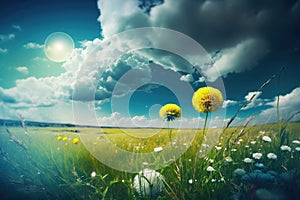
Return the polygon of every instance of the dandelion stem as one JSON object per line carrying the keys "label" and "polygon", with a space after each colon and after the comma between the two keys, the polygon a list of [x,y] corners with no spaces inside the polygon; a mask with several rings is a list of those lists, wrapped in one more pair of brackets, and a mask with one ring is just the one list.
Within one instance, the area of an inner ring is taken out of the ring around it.
{"label": "dandelion stem", "polygon": [[168,129],[169,139],[172,146],[172,128],[171,130],[170,126],[169,122],[170,124],[169,120],[167,123]]}
{"label": "dandelion stem", "polygon": [[204,138],[205,137],[205,133],[206,127],[208,116],[208,112],[206,112],[205,120],[204,124],[203,133]]}
{"label": "dandelion stem", "polygon": [[[199,155],[199,154],[201,147],[200,148],[197,152],[194,160],[194,167],[193,178],[193,182],[195,182],[196,174],[196,170],[197,162]],[[202,131],[203,138],[203,142],[205,138],[205,133],[206,127],[208,116],[208,112],[206,112],[206,114],[205,118],[203,132]]]}

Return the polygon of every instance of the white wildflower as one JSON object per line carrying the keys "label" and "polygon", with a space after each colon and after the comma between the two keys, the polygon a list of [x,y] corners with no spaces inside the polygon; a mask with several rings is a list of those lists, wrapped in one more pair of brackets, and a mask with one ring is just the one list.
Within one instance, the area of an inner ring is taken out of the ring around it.
{"label": "white wildflower", "polygon": [[234,148],[230,150],[233,152],[236,152],[238,150]]}
{"label": "white wildflower", "polygon": [[225,161],[228,162],[232,162],[233,161],[231,157],[229,156],[225,158]]}
{"label": "white wildflower", "polygon": [[189,179],[188,182],[190,184],[194,183],[193,182],[193,179]]}
{"label": "white wildflower", "polygon": [[280,147],[282,151],[289,151],[290,152],[291,151],[291,147],[290,147],[286,145],[283,145]]}
{"label": "white wildflower", "polygon": [[134,148],[137,152],[140,148],[140,146],[135,146]]}
{"label": "white wildflower", "polygon": [[96,172],[94,170],[91,174],[92,179],[93,178],[96,177]]}
{"label": "white wildflower", "polygon": [[298,140],[293,140],[292,143],[295,144],[300,144],[300,141]]}
{"label": "white wildflower", "polygon": [[295,149],[296,151],[300,151],[300,147],[296,147]]}
{"label": "white wildflower", "polygon": [[141,171],[134,177],[133,184],[133,186],[135,189],[139,194],[140,195],[144,197],[147,196],[152,198],[158,196],[164,189],[165,191],[164,181],[164,177],[159,173],[154,170],[149,169],[145,169]]}
{"label": "white wildflower", "polygon": [[216,182],[216,179],[211,179],[211,182]]}
{"label": "white wildflower", "polygon": [[220,146],[215,146],[216,150],[221,150],[223,148]]}
{"label": "white wildflower", "polygon": [[270,137],[268,136],[264,136],[263,135],[262,140],[266,142],[271,142],[272,141]]}
{"label": "white wildflower", "polygon": [[206,171],[211,172],[215,171],[215,169],[213,168],[214,167],[208,166],[206,170]]}
{"label": "white wildflower", "polygon": [[213,159],[209,159],[209,162],[212,163],[215,161]]}
{"label": "white wildflower", "polygon": [[260,134],[265,134],[267,132],[263,131],[259,131]]}
{"label": "white wildflower", "polygon": [[154,150],[154,152],[158,152],[157,153],[162,151],[164,149],[161,147],[155,147]]}
{"label": "white wildflower", "polygon": [[252,141],[249,143],[253,144],[256,144],[256,141]]}
{"label": "white wildflower", "polygon": [[252,157],[255,159],[261,159],[262,155],[262,153],[253,153]]}
{"label": "white wildflower", "polygon": [[245,158],[243,161],[246,163],[252,163],[254,161],[250,158]]}
{"label": "white wildflower", "polygon": [[273,153],[268,153],[267,156],[268,159],[273,159],[273,160],[277,159],[277,155]]}

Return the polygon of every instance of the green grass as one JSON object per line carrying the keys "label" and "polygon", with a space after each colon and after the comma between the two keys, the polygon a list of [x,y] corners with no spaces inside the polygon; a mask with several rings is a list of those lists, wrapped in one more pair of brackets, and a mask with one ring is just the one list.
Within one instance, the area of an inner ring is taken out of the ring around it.
{"label": "green grass", "polygon": [[[4,127],[0,127],[2,155],[0,159],[0,178],[2,187],[8,189],[2,192],[6,198],[17,198],[21,195],[28,198],[63,199],[67,198],[74,199],[148,199],[139,197],[132,185],[133,178],[136,174],[113,169],[98,161],[91,153],[101,156],[107,156],[107,159],[122,159],[124,166],[132,165],[132,158],[120,158],[117,153],[111,152],[107,145],[102,145],[105,139],[124,151],[150,154],[154,157],[149,164],[144,166],[150,168],[157,167],[154,162],[159,162],[161,167],[158,171],[165,177],[166,190],[156,199],[231,199],[234,194],[246,199],[251,195],[251,185],[242,181],[241,177],[234,176],[233,172],[237,168],[243,168],[247,173],[256,169],[253,163],[244,163],[243,159],[247,157],[252,158],[252,154],[258,152],[263,154],[262,158],[256,161],[262,163],[266,166],[262,171],[273,170],[280,174],[300,169],[300,152],[295,150],[298,145],[291,142],[300,139],[300,123],[289,123],[284,131],[288,137],[282,143],[292,148],[291,152],[281,151],[282,135],[278,128],[278,124],[269,124],[258,126],[247,126],[243,137],[237,138],[242,127],[227,128],[223,133],[221,129],[209,129],[205,143],[212,144],[206,151],[203,147],[202,130],[187,129],[179,131],[174,129],[171,137],[177,141],[168,152],[167,147],[169,141],[168,130],[130,129],[109,129],[79,128],[80,133],[73,133],[74,128],[29,128],[29,137],[26,136],[21,128],[13,128],[9,127],[9,131],[26,144],[27,151],[11,140]],[[195,180],[193,180],[195,155],[202,146],[202,152],[209,152],[206,156],[198,157]],[[185,152],[180,156],[176,156],[175,162],[171,163],[166,157],[172,158],[172,151],[176,153],[178,149]],[[277,160],[269,160],[266,155],[271,152],[277,154]],[[56,141],[58,134],[69,137],[68,141]],[[264,135],[269,136],[273,141],[268,143],[261,140]],[[154,148],[159,146],[163,147],[163,151],[159,153],[153,152]],[[74,137],[79,137],[81,141],[77,144],[71,143]],[[205,169],[210,166],[216,170],[210,173]],[[222,133],[215,144],[213,143],[221,130]],[[90,177],[93,171],[97,173],[97,177]],[[225,161],[229,156],[233,162]],[[299,182],[294,186],[299,189]],[[217,150],[215,145],[222,149]],[[87,148],[83,143],[88,144]]]}

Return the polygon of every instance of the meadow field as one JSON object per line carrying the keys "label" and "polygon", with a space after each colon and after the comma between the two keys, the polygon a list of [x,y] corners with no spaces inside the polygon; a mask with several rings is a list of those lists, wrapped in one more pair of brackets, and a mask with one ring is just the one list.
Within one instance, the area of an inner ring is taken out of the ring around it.
{"label": "meadow field", "polygon": [[[1,199],[162,199],[297,199],[300,195],[300,122],[280,122],[280,123],[241,127],[230,127],[226,129],[209,129],[206,141],[203,141],[202,129],[197,130],[189,129],[178,130],[174,129],[172,133],[174,140],[171,147],[166,147],[169,142],[168,129],[132,129],[102,128],[27,127],[27,135],[22,127],[0,127],[0,146],[1,150],[0,165],[0,173]],[[113,160],[121,159],[124,166],[148,169],[160,173],[159,180],[152,180],[140,174],[139,178],[145,180],[150,183],[138,186],[134,182],[138,172],[131,172],[121,171],[110,167],[97,160],[98,155]],[[127,152],[139,153],[140,157],[122,158],[118,156],[118,152],[111,151],[108,146],[115,146]],[[222,132],[215,143],[206,142],[218,131]],[[151,155],[153,159],[143,163],[143,152]],[[164,155],[164,150],[171,149]],[[74,138],[80,139],[74,143]],[[152,135],[153,131],[158,133]]]}

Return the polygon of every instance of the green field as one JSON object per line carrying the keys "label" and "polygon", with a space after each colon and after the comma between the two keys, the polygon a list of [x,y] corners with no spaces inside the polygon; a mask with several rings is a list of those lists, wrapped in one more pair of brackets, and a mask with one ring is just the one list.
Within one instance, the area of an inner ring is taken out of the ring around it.
{"label": "green field", "polygon": [[[207,139],[203,141],[202,129],[197,130],[189,129],[177,130],[172,131],[173,144],[168,146],[169,142],[168,129],[126,129],[68,128],[42,128],[28,127],[28,135],[24,134],[24,129],[17,127],[0,127],[0,142],[1,152],[0,163],[1,199],[142,199],[262,199],[261,196],[272,198],[275,194],[277,199],[296,199],[300,190],[300,123],[283,123],[277,124],[270,124],[258,126],[248,126],[242,131],[242,127],[231,127],[225,130],[221,129],[208,129],[207,134]],[[138,171],[143,168],[156,169],[164,178],[164,190],[156,195],[140,195],[133,185],[133,180]],[[132,169],[133,173],[114,169],[100,162],[97,158],[115,161],[120,168]],[[59,135],[68,137],[66,141],[56,139]],[[119,151],[127,152],[128,158],[120,156]],[[268,158],[268,153],[274,153],[277,159]],[[269,136],[271,141],[264,141],[262,136]],[[79,138],[78,145],[72,142],[75,137]],[[156,147],[161,147],[160,152],[154,152]],[[251,162],[247,164],[245,158],[250,158]],[[262,153],[257,158],[253,153]],[[74,130],[79,130],[78,134]],[[116,146],[118,150],[114,150]]]}

